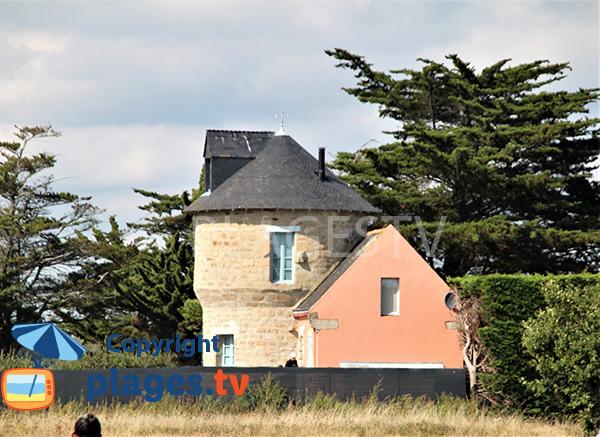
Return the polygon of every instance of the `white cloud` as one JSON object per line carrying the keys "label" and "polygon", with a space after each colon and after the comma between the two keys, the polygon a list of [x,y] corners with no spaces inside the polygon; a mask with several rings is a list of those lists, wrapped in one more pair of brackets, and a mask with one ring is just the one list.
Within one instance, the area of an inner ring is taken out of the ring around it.
{"label": "white cloud", "polygon": [[14,49],[19,49],[24,48],[32,52],[55,53],[61,52],[64,48],[67,40],[67,36],[49,32],[39,32],[28,30],[16,32],[12,31],[4,36],[9,45]]}
{"label": "white cloud", "polygon": [[60,162],[58,166],[62,174],[77,177],[84,186],[112,188],[117,187],[128,187],[145,188],[151,186],[167,188],[185,186],[187,181],[197,180],[201,168],[204,137],[204,131],[199,128],[165,125],[157,126],[101,126],[64,129],[58,149]]}
{"label": "white cloud", "polygon": [[59,155],[55,175],[60,178],[73,177],[60,182],[61,186],[78,194],[91,196],[123,223],[143,216],[136,207],[145,200],[130,190],[134,187],[174,194],[198,186],[205,128],[277,130],[279,122],[274,116],[282,103],[289,114],[285,129],[314,155],[320,145],[332,152],[355,150],[373,137],[384,144],[392,139],[380,132],[396,128],[396,122],[378,119],[376,106],[362,104],[339,88],[356,84],[352,72],[334,69],[335,61],[322,52],[337,46],[365,56],[378,70],[417,68],[416,57],[426,57],[441,62],[448,53],[457,53],[480,69],[504,58],[513,58],[513,64],[546,58],[553,62],[570,61],[573,69],[562,85],[571,88],[598,86],[598,3],[581,1],[563,2],[468,1],[342,2],[219,2],[90,3],[6,3],[0,21],[0,139],[11,139],[14,125],[52,124],[65,135],[38,144]]}
{"label": "white cloud", "polygon": [[[93,202],[107,211],[108,215],[116,214],[121,223],[137,220],[146,213],[137,210],[137,206],[144,204],[146,199],[132,192],[133,187],[168,194],[177,194],[197,187],[201,170],[204,139],[204,129],[181,126],[162,125],[158,126],[108,126],[65,128],[56,126],[56,130],[63,130],[60,138],[47,138],[30,143],[30,154],[44,151],[57,155],[57,164],[51,172],[57,181],[54,189],[68,191],[81,196],[93,196]],[[8,125],[0,125],[0,135],[3,140],[9,139],[15,129]]]}
{"label": "white cloud", "polygon": [[[426,55],[439,61],[448,53],[457,53],[464,60],[469,61],[479,70],[507,57],[512,59],[511,66],[546,58],[552,63],[570,62],[573,69],[568,75],[572,78],[561,81],[556,87],[561,88],[567,86],[571,89],[598,86],[599,36],[598,2],[552,2],[552,7],[546,2],[529,1],[469,2],[469,9],[462,9],[459,21],[469,24],[460,28],[459,37],[453,38],[446,42],[440,41],[439,45],[426,48]],[[577,10],[581,13],[573,15]]]}

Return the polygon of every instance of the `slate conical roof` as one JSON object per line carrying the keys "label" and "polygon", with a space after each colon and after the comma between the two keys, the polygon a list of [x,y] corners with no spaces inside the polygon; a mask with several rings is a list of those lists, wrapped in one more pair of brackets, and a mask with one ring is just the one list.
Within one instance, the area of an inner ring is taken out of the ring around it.
{"label": "slate conical roof", "polygon": [[195,214],[207,211],[250,209],[321,210],[338,211],[353,211],[374,214],[380,211],[371,205],[330,171],[326,171],[327,179],[322,181],[317,172],[319,165],[318,161],[292,138],[287,135],[273,135],[256,158],[230,177],[213,191],[197,198],[184,212]]}

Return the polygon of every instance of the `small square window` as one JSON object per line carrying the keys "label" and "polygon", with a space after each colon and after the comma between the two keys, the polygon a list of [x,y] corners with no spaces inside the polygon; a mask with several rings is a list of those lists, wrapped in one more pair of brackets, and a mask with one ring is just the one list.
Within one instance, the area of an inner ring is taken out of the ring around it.
{"label": "small square window", "polygon": [[395,315],[399,315],[399,278],[381,278],[381,316]]}

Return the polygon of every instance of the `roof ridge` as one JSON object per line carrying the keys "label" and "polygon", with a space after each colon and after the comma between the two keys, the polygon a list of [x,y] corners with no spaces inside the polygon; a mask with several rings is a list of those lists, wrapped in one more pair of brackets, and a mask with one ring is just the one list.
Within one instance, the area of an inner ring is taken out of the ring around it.
{"label": "roof ridge", "polygon": [[274,131],[264,131],[244,130],[239,130],[219,129],[206,129],[206,132],[218,132],[239,133],[260,133],[273,134],[276,132]]}

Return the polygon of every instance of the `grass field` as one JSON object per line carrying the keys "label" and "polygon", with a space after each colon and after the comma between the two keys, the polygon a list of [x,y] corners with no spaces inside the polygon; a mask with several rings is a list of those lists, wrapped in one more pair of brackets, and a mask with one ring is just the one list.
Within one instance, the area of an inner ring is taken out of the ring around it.
{"label": "grass field", "polygon": [[71,434],[75,420],[83,413],[92,413],[98,416],[102,425],[104,437],[139,436],[314,436],[320,435],[355,436],[403,435],[410,436],[581,436],[581,430],[577,424],[554,424],[538,420],[526,419],[520,416],[482,411],[472,402],[458,399],[446,398],[436,403],[420,399],[403,398],[382,403],[371,400],[343,403],[329,397],[322,396],[309,402],[277,409],[266,405],[260,405],[252,410],[240,411],[218,402],[186,402],[168,398],[156,403],[142,402],[120,405],[105,405],[91,407],[83,403],[74,402],[64,405],[52,405],[48,410],[27,412],[6,409],[0,410],[0,436],[63,437]]}

